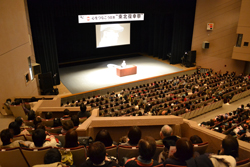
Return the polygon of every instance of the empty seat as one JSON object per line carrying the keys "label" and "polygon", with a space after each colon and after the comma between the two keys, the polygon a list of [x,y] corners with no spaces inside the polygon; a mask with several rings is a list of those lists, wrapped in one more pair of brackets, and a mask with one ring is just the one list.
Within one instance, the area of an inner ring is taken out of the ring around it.
{"label": "empty seat", "polygon": [[195,151],[197,152],[201,155],[205,153],[208,146],[208,142],[202,142],[204,143],[194,144],[193,143],[194,148],[193,146],[194,150]]}
{"label": "empty seat", "polygon": [[132,146],[118,146],[118,160],[119,162],[123,162],[123,157],[130,158],[139,156],[139,149],[136,145],[136,147]]}

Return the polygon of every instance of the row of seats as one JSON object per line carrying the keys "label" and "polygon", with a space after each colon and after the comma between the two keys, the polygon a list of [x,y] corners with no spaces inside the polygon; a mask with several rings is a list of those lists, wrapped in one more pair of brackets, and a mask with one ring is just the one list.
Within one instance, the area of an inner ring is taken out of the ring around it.
{"label": "row of seats", "polygon": [[[43,158],[45,154],[52,147],[46,147],[44,148],[37,148],[33,149],[23,148],[17,148],[1,149],[0,152],[0,164],[2,167],[9,166],[16,166],[17,161],[18,165],[22,167],[31,166],[38,164],[43,164]],[[113,146],[109,147],[106,147],[106,151],[108,155],[112,156],[117,158],[119,162],[122,162],[124,157],[130,158],[139,156],[139,149],[138,147],[126,146]],[[70,148],[57,148],[72,152],[74,164],[77,167],[81,165],[86,160],[87,156],[86,152],[88,147],[87,148],[83,146],[78,146],[80,147]],[[208,146],[208,142],[203,143],[194,145],[194,150],[198,152],[204,154]],[[159,154],[163,151],[164,147],[165,146],[159,145],[156,147],[156,151],[154,156],[153,159],[158,160],[158,158]],[[14,158],[12,157],[15,157],[15,161],[11,161],[9,160]]]}

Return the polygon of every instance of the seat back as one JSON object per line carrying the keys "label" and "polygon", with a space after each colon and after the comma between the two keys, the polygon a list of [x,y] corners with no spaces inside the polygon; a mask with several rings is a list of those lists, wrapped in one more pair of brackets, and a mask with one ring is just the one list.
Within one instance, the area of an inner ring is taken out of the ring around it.
{"label": "seat back", "polygon": [[28,165],[24,157],[23,156],[21,151],[20,148],[16,147],[18,148],[1,149],[0,150],[0,166],[3,167],[8,167],[17,166],[24,167],[28,167]]}
{"label": "seat back", "polygon": [[117,146],[109,146],[111,147],[106,147],[106,153],[110,156],[117,157]]}
{"label": "seat back", "polygon": [[121,162],[123,161],[123,157],[130,158],[139,156],[139,149],[138,147],[130,146],[118,146],[118,161]]}
{"label": "seat back", "polygon": [[26,139],[25,135],[22,134],[20,135],[13,136],[13,141],[20,140],[26,141]]}
{"label": "seat back", "polygon": [[156,149],[153,159],[157,161],[158,161],[159,155],[164,149],[165,146],[163,145],[158,145],[157,144]]}
{"label": "seat back", "polygon": [[247,159],[240,161],[237,162],[236,166],[239,167],[250,167],[250,160],[248,157]]}
{"label": "seat back", "polygon": [[9,105],[10,109],[12,112],[15,118],[20,116],[21,117],[25,120],[27,120],[27,117],[23,109],[22,105],[10,105],[10,107]]}
{"label": "seat back", "polygon": [[79,117],[79,122],[82,123],[88,118],[86,117],[81,117],[80,119]]}
{"label": "seat back", "polygon": [[53,127],[49,128],[51,127],[46,127],[46,131],[50,133],[57,133],[62,130],[62,126],[58,126],[60,127]]}
{"label": "seat back", "polygon": [[174,165],[170,164],[166,164],[165,167],[188,167],[186,166]]}
{"label": "seat back", "polygon": [[[33,166],[39,164],[44,164],[44,156],[48,150],[49,150],[53,147],[46,147],[42,148],[36,148],[32,149],[26,148],[22,148],[21,150],[23,154],[23,155],[27,161],[29,165],[29,166]],[[16,162],[18,162],[17,160]]]}
{"label": "seat back", "polygon": [[208,146],[208,142],[203,142],[205,143],[193,144],[194,148],[193,146],[194,150],[194,153],[196,151],[197,152],[201,155],[205,153]]}
{"label": "seat back", "polygon": [[24,120],[24,124],[27,126],[33,127],[34,126],[33,121],[34,120]]}
{"label": "seat back", "polygon": [[25,135],[27,141],[33,141],[32,136],[31,134],[26,134],[28,135]]}
{"label": "seat back", "polygon": [[82,163],[84,163],[85,162],[87,157],[86,152],[86,148],[83,146],[78,146],[80,147],[68,148],[62,148],[60,149],[64,149],[71,152],[73,156],[73,163],[74,161],[73,165],[77,166],[75,167],[80,167]]}
{"label": "seat back", "polygon": [[53,119],[42,119],[42,123],[47,127],[52,127],[53,125],[53,120],[55,119],[51,118]]}

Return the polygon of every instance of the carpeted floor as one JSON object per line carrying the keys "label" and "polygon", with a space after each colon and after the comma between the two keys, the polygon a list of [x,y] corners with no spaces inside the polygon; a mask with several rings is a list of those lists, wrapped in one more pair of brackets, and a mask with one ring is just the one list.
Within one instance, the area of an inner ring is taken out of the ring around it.
{"label": "carpeted floor", "polygon": [[116,73],[115,68],[108,68],[107,65],[110,64],[120,65],[124,59],[119,59],[87,64],[61,68],[59,69],[61,81],[72,94],[87,91],[96,89],[110,86],[124,83],[138,80],[152,77],[171,73],[175,72],[182,71],[182,69],[178,68],[148,57],[144,56],[138,56],[134,57],[130,57],[125,59],[127,65],[137,65],[137,74],[121,77],[117,76]]}

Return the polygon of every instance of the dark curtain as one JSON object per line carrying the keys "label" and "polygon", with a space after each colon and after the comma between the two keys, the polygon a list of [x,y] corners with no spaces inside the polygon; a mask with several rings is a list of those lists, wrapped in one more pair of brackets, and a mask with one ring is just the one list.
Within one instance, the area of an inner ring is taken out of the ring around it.
{"label": "dark curtain", "polygon": [[54,19],[54,15],[51,1],[40,1],[39,5],[39,9],[36,3],[32,3],[32,0],[28,0],[28,4],[29,12],[33,14],[30,17],[31,22],[30,22],[34,47],[36,62],[41,64],[41,67],[42,73],[46,73],[51,72],[52,74],[54,85],[59,85],[60,83],[60,79],[58,66],[57,47],[56,43]]}
{"label": "dark curtain", "polygon": [[179,0],[175,5],[174,17],[173,26],[172,46],[171,49],[172,57],[171,55],[170,63],[173,64],[181,63],[181,58],[184,54],[186,52],[191,50],[192,38],[194,21],[196,2],[196,0],[192,0],[188,1],[191,3],[186,3],[185,4],[186,0]]}

